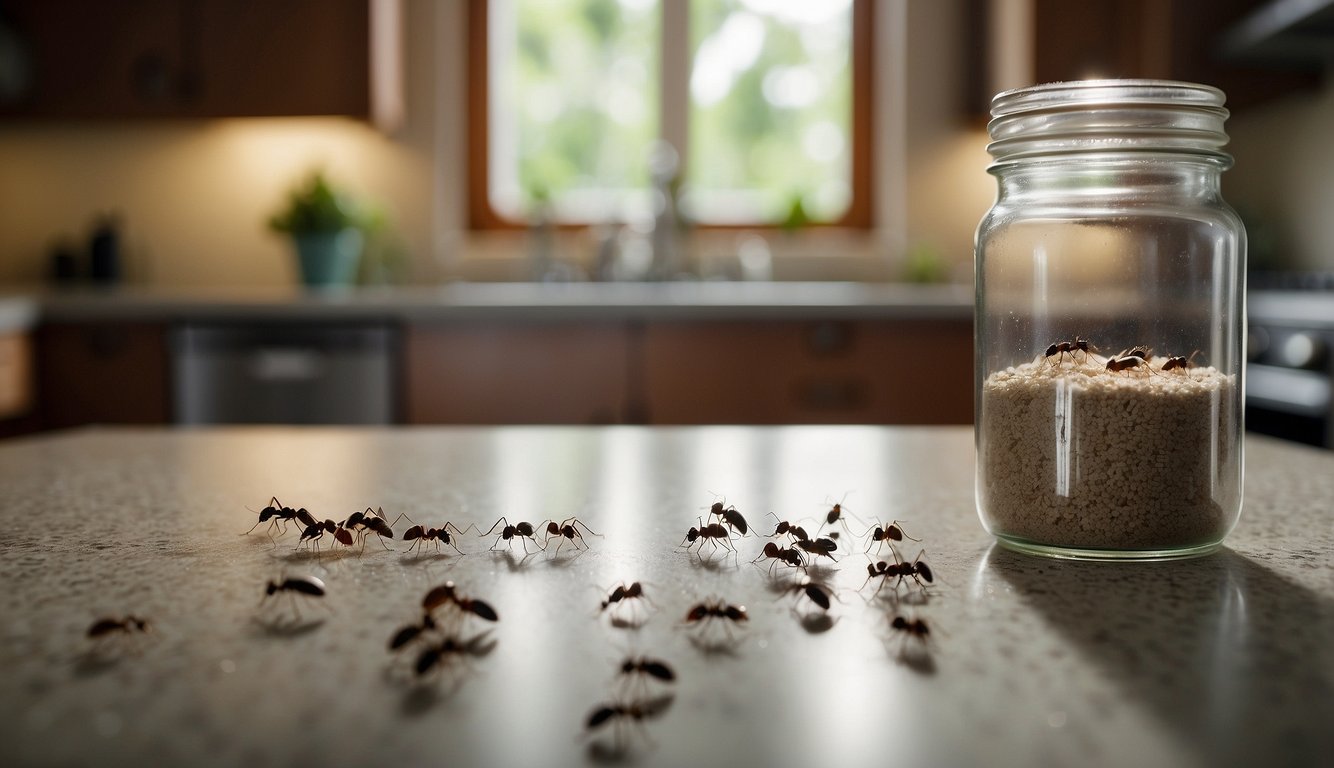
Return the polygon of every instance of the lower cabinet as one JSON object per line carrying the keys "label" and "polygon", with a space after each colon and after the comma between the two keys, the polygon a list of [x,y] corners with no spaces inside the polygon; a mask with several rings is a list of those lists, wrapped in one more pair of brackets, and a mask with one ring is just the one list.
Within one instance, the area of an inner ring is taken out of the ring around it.
{"label": "lower cabinet", "polygon": [[164,424],[170,420],[167,335],[164,323],[102,322],[95,323],[46,324],[39,328],[37,339],[37,362],[40,412],[42,428],[54,429],[93,424]]}
{"label": "lower cabinet", "polygon": [[408,329],[405,351],[405,416],[410,424],[601,424],[626,422],[628,392],[628,335],[622,323],[514,323],[480,322],[413,326]]}
{"label": "lower cabinet", "polygon": [[783,424],[787,423],[968,424],[973,416],[972,321],[654,321],[454,324],[410,327],[405,350],[405,415],[408,423],[491,424]]}
{"label": "lower cabinet", "polygon": [[733,423],[738,424],[830,423],[903,424],[968,424],[973,418],[972,321],[857,321],[764,322],[689,322],[648,324],[643,332],[644,399],[648,422],[663,424]]}

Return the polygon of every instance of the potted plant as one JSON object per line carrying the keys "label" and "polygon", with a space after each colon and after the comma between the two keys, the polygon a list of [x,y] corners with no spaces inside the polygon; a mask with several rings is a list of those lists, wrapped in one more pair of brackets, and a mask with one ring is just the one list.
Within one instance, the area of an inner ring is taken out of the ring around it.
{"label": "potted plant", "polygon": [[316,171],[290,192],[286,207],[269,219],[270,229],[291,235],[297,252],[302,282],[309,286],[341,286],[351,284],[355,279],[363,247],[362,215],[354,203],[342,192],[331,185],[322,171]]}

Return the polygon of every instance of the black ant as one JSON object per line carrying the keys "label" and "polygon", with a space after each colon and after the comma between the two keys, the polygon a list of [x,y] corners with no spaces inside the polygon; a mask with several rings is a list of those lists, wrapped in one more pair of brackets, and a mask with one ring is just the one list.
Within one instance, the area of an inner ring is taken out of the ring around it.
{"label": "black ant", "polygon": [[831,553],[836,550],[837,546],[836,542],[829,538],[820,538],[812,540],[798,540],[793,543],[805,552],[815,557],[823,556],[828,557],[831,561],[838,562]]}
{"label": "black ant", "polygon": [[271,522],[267,532],[272,540],[272,527],[279,526],[280,534],[286,532],[286,524],[290,521],[297,521],[304,529],[318,522],[306,508],[294,509],[290,507],[282,506],[276,497],[271,497],[270,504],[260,511],[258,522],[242,535],[246,535],[253,531],[255,527],[266,521]]}
{"label": "black ant", "polygon": [[754,563],[762,558],[771,558],[770,573],[777,562],[782,562],[790,567],[799,568],[804,568],[805,560],[801,552],[794,548],[780,547],[773,541],[766,543],[760,555],[750,562]]}
{"label": "black ant", "polygon": [[[512,547],[512,540],[517,537],[522,541],[526,555],[530,554],[527,547],[527,541],[531,539],[536,547],[535,527],[530,522],[521,522],[512,526],[503,515],[488,531],[482,534],[483,537],[491,534],[497,527],[501,527],[501,532],[495,543],[490,547],[490,551],[496,551],[501,540],[508,542],[507,547]],[[544,550],[545,547],[538,547]]]}
{"label": "black ant", "polygon": [[799,582],[788,585],[783,589],[784,593],[795,594],[799,599],[803,594],[813,603],[825,612],[831,608],[831,594],[827,587],[809,580]]}
{"label": "black ant", "polygon": [[1075,341],[1062,341],[1054,343],[1048,346],[1044,355],[1044,360],[1049,360],[1054,356],[1058,356],[1057,366],[1063,362],[1064,355],[1068,353],[1074,358],[1074,352],[1079,351],[1085,353],[1086,358],[1090,350],[1097,351],[1097,347],[1092,345],[1088,340],[1076,335]]}
{"label": "black ant", "polygon": [[927,563],[921,561],[921,557],[926,551],[922,550],[912,562],[908,563],[899,560],[897,553],[893,553],[896,561],[892,564],[883,560],[867,566],[868,577],[860,588],[864,588],[871,579],[877,577],[882,578],[882,582],[876,591],[876,595],[890,577],[897,577],[895,584],[896,590],[905,577],[910,577],[924,589],[927,583],[933,583],[933,574]]}
{"label": "black ant", "polygon": [[614,744],[612,756],[623,756],[626,738],[622,736],[622,723],[630,722],[640,729],[645,740],[651,742],[643,728],[643,721],[659,716],[669,707],[673,700],[672,695],[668,695],[648,700],[641,700],[600,704],[590,713],[585,722],[586,731],[590,732],[612,721],[615,727],[613,738]]}
{"label": "black ant", "polygon": [[107,637],[117,633],[127,636],[135,633],[142,634],[148,634],[153,630],[149,621],[132,615],[128,615],[121,619],[105,618],[95,621],[86,632],[88,638],[95,639]]}
{"label": "black ant", "polygon": [[414,671],[418,677],[423,677],[435,669],[442,669],[454,659],[463,659],[468,656],[484,656],[494,647],[494,642],[485,643],[489,630],[466,640],[453,636],[447,636],[423,649],[415,662]]}
{"label": "black ant", "polygon": [[888,541],[902,542],[905,538],[917,542],[921,540],[906,534],[901,527],[900,521],[894,520],[886,524],[877,523],[869,532],[870,536],[865,552],[869,552],[872,543],[878,543],[882,545]]}
{"label": "black ant", "polygon": [[427,612],[423,616],[420,623],[406,625],[398,630],[390,640],[389,649],[393,651],[403,648],[428,632],[435,630],[437,626],[431,614]]}
{"label": "black ant", "polygon": [[731,545],[731,537],[726,527],[719,523],[712,523],[706,526],[700,519],[698,527],[691,527],[687,532],[683,541],[677,548],[684,546],[687,550],[697,542],[699,543],[699,549],[702,550],[702,543],[707,540],[717,549],[717,541],[722,541],[725,548],[736,553],[735,547]]}
{"label": "black ant", "polygon": [[930,631],[929,627],[924,620],[920,618],[909,620],[902,616],[896,615],[891,622],[891,627],[895,630],[905,633],[905,637],[914,637],[924,644],[927,641]]}
{"label": "black ant", "polygon": [[788,534],[793,540],[808,540],[809,536],[806,531],[802,527],[780,519],[774,513],[770,512],[768,514],[774,517],[778,522],[774,532],[771,537]]}
{"label": "black ant", "polygon": [[319,551],[318,541],[326,532],[333,535],[336,542],[348,547],[352,546],[353,538],[351,534],[343,525],[334,523],[334,521],[327,519],[323,521],[317,521],[307,526],[301,535],[297,547],[307,546],[313,543],[315,550]]}
{"label": "black ant", "polygon": [[[817,532],[817,536],[826,525],[832,526],[841,521],[850,534],[851,530],[847,528],[847,523],[843,515],[845,510],[841,501],[834,504],[826,514],[824,520]],[[837,533],[831,532],[830,537],[836,537]]]}
{"label": "black ant", "polygon": [[748,534],[748,524],[743,515],[733,506],[726,506],[721,502],[716,502],[711,505],[709,515],[718,517],[734,530],[738,531],[743,537]]}
{"label": "black ant", "polygon": [[450,581],[431,590],[423,597],[422,606],[425,612],[429,613],[444,605],[451,604],[463,611],[477,616],[487,621],[493,622],[498,621],[498,613],[485,601],[465,597],[458,593],[455,583]]}
{"label": "black ant", "polygon": [[[368,507],[362,512],[354,512],[342,523],[345,528],[357,530],[362,544],[362,551],[364,552],[366,538],[371,533],[376,533],[383,548],[390,549],[383,543],[385,538],[394,539],[394,534],[391,525],[387,522],[382,508],[373,508]],[[400,514],[400,518],[406,516]]]}
{"label": "black ant", "polygon": [[460,554],[464,554],[454,542],[455,538],[463,535],[464,531],[459,529],[451,522],[447,522],[439,528],[433,527],[427,527],[415,524],[404,532],[402,537],[404,541],[416,541],[408,548],[409,552],[421,546],[424,541],[431,541],[435,544],[436,550],[440,551],[441,542],[453,548]]}
{"label": "black ant", "polygon": [[620,665],[620,675],[628,679],[633,675],[645,676],[654,678],[664,682],[673,682],[676,676],[672,668],[663,661],[644,657],[627,657]]}
{"label": "black ant", "polygon": [[1162,365],[1160,370],[1166,372],[1174,369],[1179,370],[1184,374],[1191,365],[1194,358],[1198,353],[1198,349],[1188,357],[1178,356],[1170,356]]}
{"label": "black ant", "polygon": [[601,603],[599,614],[612,606],[621,604],[625,601],[635,599],[652,603],[645,593],[641,582],[635,581],[627,586],[624,582],[618,583]]}
{"label": "black ant", "polygon": [[268,581],[265,588],[265,593],[261,601],[261,605],[274,595],[280,592],[287,594],[291,600],[294,618],[299,619],[299,611],[295,599],[295,595],[300,594],[308,597],[321,598],[325,595],[325,586],[322,580],[313,576],[301,576],[297,577],[284,577],[280,582]]}
{"label": "black ant", "polygon": [[[715,619],[724,619],[736,625],[749,621],[746,607],[730,604],[720,599],[707,599],[690,608],[684,619],[685,624],[701,627],[707,626]],[[724,629],[730,638],[730,632],[729,625],[723,624]]]}
{"label": "black ant", "polygon": [[[543,550],[549,545],[549,540],[554,536],[560,536],[572,543],[577,549],[582,542],[587,547],[583,536],[575,526],[579,526],[590,535],[601,537],[575,516],[562,521],[559,525],[554,521],[549,521],[545,527],[546,537],[543,543]],[[556,553],[558,555],[565,542],[563,540],[558,546]]]}
{"label": "black ant", "polygon": [[1105,366],[1107,371],[1112,372],[1121,372],[1142,367],[1146,371],[1153,372],[1146,358],[1137,355],[1127,354],[1110,357]]}

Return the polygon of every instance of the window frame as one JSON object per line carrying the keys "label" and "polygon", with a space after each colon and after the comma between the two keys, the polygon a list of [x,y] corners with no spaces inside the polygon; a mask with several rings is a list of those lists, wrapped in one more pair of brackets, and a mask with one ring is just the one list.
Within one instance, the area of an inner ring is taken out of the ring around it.
{"label": "window frame", "polygon": [[[489,195],[490,169],[488,26],[487,22],[489,0],[468,0],[467,13],[467,222],[470,230],[515,230],[529,228],[529,223],[502,215],[492,207]],[[811,227],[867,229],[873,228],[875,151],[873,118],[874,70],[874,0],[852,0],[852,97],[850,175],[852,193],[847,211],[838,220],[812,223]],[[782,228],[780,223],[698,223],[696,227],[711,230],[770,230]],[[594,226],[597,222],[560,222],[559,229],[579,230]],[[687,83],[689,73],[681,73]]]}

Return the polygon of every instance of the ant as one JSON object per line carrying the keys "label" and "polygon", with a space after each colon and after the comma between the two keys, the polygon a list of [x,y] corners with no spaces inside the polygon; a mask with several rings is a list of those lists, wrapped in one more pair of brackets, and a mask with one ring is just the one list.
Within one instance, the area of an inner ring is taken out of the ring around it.
{"label": "ant", "polygon": [[721,502],[716,502],[711,505],[709,515],[718,517],[734,530],[739,532],[744,538],[748,533],[748,524],[743,515],[733,506],[726,506]]}
{"label": "ant", "polygon": [[820,538],[812,540],[796,540],[794,544],[808,554],[818,557],[822,556],[827,557],[832,561],[837,562],[831,553],[836,550],[837,546],[836,542],[829,538]]}
{"label": "ant", "polygon": [[284,577],[280,582],[268,581],[265,588],[265,593],[261,600],[261,605],[271,597],[280,592],[287,594],[290,599],[294,615],[298,620],[300,613],[295,600],[295,595],[299,593],[308,597],[320,598],[325,595],[325,586],[322,580],[313,576],[301,576],[297,577]]}
{"label": "ant", "polygon": [[484,632],[466,640],[453,636],[448,636],[433,644],[428,645],[419,655],[414,666],[417,677],[423,677],[434,669],[442,669],[453,659],[462,659],[468,656],[484,656],[494,647],[494,641],[486,645],[485,640],[490,632]]}
{"label": "ant", "polygon": [[897,553],[893,553],[896,561],[892,564],[882,560],[876,563],[867,565],[868,577],[860,588],[864,588],[871,579],[877,577],[882,578],[882,582],[876,591],[876,595],[890,577],[897,577],[895,584],[896,590],[905,577],[910,577],[924,589],[927,583],[933,583],[933,574],[927,563],[920,561],[925,552],[923,549],[910,564],[899,560]]}
{"label": "ant", "polygon": [[635,581],[627,586],[624,582],[618,583],[605,599],[601,601],[600,613],[607,610],[610,606],[621,603],[626,600],[640,599],[651,602],[645,594],[641,582]]}
{"label": "ant", "polygon": [[690,547],[699,541],[699,549],[702,550],[702,543],[707,539],[716,549],[718,540],[724,541],[724,547],[736,554],[735,548],[731,543],[731,536],[727,529],[720,523],[712,523],[705,526],[700,518],[699,527],[691,527],[679,547],[683,546],[689,551]]}
{"label": "ant", "polygon": [[[817,532],[817,536],[826,525],[832,526],[841,521],[850,534],[852,532],[848,529],[846,519],[842,516],[845,511],[842,502],[839,502],[834,504],[826,514],[824,520]],[[830,537],[836,537],[837,533],[831,531]]]}
{"label": "ant", "polygon": [[1048,346],[1044,354],[1044,360],[1049,360],[1054,356],[1058,356],[1057,366],[1061,364],[1065,354],[1070,353],[1073,361],[1075,351],[1083,352],[1086,357],[1090,350],[1097,351],[1097,347],[1092,345],[1088,340],[1076,335],[1075,341],[1059,341]]}
{"label": "ant", "polygon": [[271,522],[266,532],[272,540],[272,530],[275,526],[279,527],[280,534],[285,533],[287,522],[295,520],[305,527],[315,524],[316,520],[306,508],[293,509],[282,505],[276,497],[271,497],[270,504],[260,511],[257,523],[241,535],[247,535],[251,532],[260,524],[266,521]]}
{"label": "ant", "polygon": [[783,592],[797,595],[798,600],[803,594],[814,604],[824,611],[829,611],[831,604],[831,593],[827,587],[808,579],[801,582],[791,584],[785,587]]}
{"label": "ant", "polygon": [[454,542],[455,538],[463,535],[463,531],[459,529],[451,522],[447,521],[444,525],[438,528],[415,524],[403,533],[403,541],[416,541],[408,548],[409,552],[416,548],[420,547],[422,543],[429,540],[434,542],[437,551],[439,551],[441,542],[453,548],[460,554],[464,554]]}
{"label": "ant", "polygon": [[919,618],[911,620],[906,619],[902,616],[896,615],[891,622],[891,627],[896,630],[905,633],[903,637],[914,637],[924,644],[927,641],[930,631],[928,626],[924,620]]}
{"label": "ant", "polygon": [[[598,705],[586,719],[585,726],[588,733],[610,722],[614,723],[614,755],[622,755],[626,747],[625,739],[622,735],[622,723],[630,722],[643,731],[643,721],[660,716],[671,704],[673,697],[669,695],[647,700],[606,703]],[[647,734],[643,732],[644,740],[649,741]]]}
{"label": "ant", "polygon": [[[748,615],[745,607],[727,603],[720,599],[711,598],[697,604],[690,608],[685,617],[684,623],[700,627],[708,626],[715,619],[725,619],[737,625],[748,620]],[[730,638],[729,625],[723,624],[724,629]]]}
{"label": "ant", "polygon": [[[578,549],[580,543],[584,543],[584,547],[588,548],[584,538],[575,526],[579,526],[592,536],[602,536],[593,531],[585,524],[576,517],[570,517],[558,524],[549,520],[545,528],[547,534],[542,548],[545,550],[553,536],[560,536],[572,543]],[[555,554],[558,555],[565,542],[561,541]]]}
{"label": "ant", "polygon": [[110,636],[117,633],[127,636],[134,633],[147,634],[153,630],[149,621],[132,615],[128,615],[121,619],[105,618],[95,621],[89,628],[86,634],[88,638],[96,639]]}
{"label": "ant", "polygon": [[1150,373],[1153,372],[1146,358],[1138,355],[1130,354],[1124,354],[1109,358],[1106,364],[1106,370],[1110,372],[1120,372],[1141,367]]}
{"label": "ant", "polygon": [[353,538],[350,532],[341,524],[336,524],[331,520],[327,519],[323,521],[317,521],[307,526],[302,533],[298,543],[297,548],[313,543],[317,553],[319,549],[318,541],[326,532],[332,534],[336,542],[348,547],[353,545]]}
{"label": "ant", "polygon": [[399,629],[390,640],[389,650],[394,651],[401,649],[428,632],[435,630],[437,626],[431,614],[425,612],[420,623],[407,625]]}
{"label": "ant", "polygon": [[1189,357],[1177,356],[1170,356],[1162,365],[1160,370],[1166,372],[1174,369],[1179,370],[1184,374],[1191,365],[1194,358],[1198,353],[1196,349]]}
{"label": "ant", "polygon": [[771,558],[770,573],[779,561],[791,567],[805,569],[805,560],[801,552],[794,548],[780,547],[773,541],[766,543],[760,555],[750,562],[754,563],[762,558]]}
{"label": "ant", "polygon": [[423,597],[422,606],[425,612],[429,613],[444,605],[450,604],[467,613],[471,613],[487,621],[493,622],[498,621],[498,613],[485,601],[465,597],[458,593],[454,582],[450,581],[431,590]]}
{"label": "ant", "polygon": [[[489,530],[481,535],[486,536],[491,534],[497,527],[501,527],[501,532],[498,538],[491,547],[489,551],[495,551],[502,540],[508,542],[507,548],[512,546],[512,540],[517,537],[522,540],[525,551],[525,555],[530,554],[527,547],[527,541],[532,540],[536,546],[535,529],[531,523],[522,521],[515,525],[511,525],[503,515]],[[545,546],[539,548],[545,550]]]}
{"label": "ant", "polygon": [[878,542],[882,545],[887,541],[895,541],[902,542],[905,538],[917,542],[921,540],[906,534],[901,527],[900,521],[894,520],[887,524],[878,523],[869,531],[870,537],[865,551],[869,552],[872,543]]}
{"label": "ant", "polygon": [[[382,508],[373,508],[368,507],[362,512],[354,512],[341,524],[348,529],[356,529],[361,540],[363,553],[365,546],[365,541],[370,532],[379,535],[381,544],[386,550],[390,549],[384,543],[383,539],[387,538],[392,539],[394,536],[391,525],[387,522]],[[400,514],[400,518],[406,516]]]}
{"label": "ant", "polygon": [[809,535],[802,527],[780,519],[774,513],[770,512],[768,514],[774,517],[778,522],[774,532],[771,537],[785,534],[796,540],[809,540]]}
{"label": "ant", "polygon": [[666,682],[674,682],[676,677],[673,669],[663,661],[646,657],[627,657],[620,665],[620,675],[627,679],[634,675],[641,675],[639,679],[644,680],[650,677]]}

